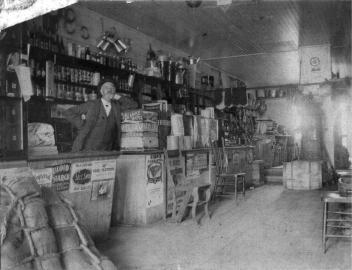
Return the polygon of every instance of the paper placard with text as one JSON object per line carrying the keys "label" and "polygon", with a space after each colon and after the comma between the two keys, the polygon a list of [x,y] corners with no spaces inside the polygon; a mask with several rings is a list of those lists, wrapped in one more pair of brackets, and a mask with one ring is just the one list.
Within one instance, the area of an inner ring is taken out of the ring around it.
{"label": "paper placard with text", "polygon": [[91,161],[89,162],[85,162],[73,163],[72,166],[71,170],[70,187],[70,192],[78,192],[90,190],[92,185],[92,163]]}
{"label": "paper placard with text", "polygon": [[116,167],[116,160],[99,160],[94,162],[92,165],[92,172],[91,179],[92,181],[107,180],[113,180],[115,179]]}
{"label": "paper placard with text", "polygon": [[42,187],[51,187],[52,185],[52,179],[53,177],[52,168],[45,168],[43,169],[32,169],[33,176],[34,176],[37,183]]}
{"label": "paper placard with text", "polygon": [[152,207],[163,203],[163,185],[162,181],[163,167],[163,159],[161,153],[149,155],[146,156],[146,171],[147,185],[146,189],[147,195],[147,207]]}

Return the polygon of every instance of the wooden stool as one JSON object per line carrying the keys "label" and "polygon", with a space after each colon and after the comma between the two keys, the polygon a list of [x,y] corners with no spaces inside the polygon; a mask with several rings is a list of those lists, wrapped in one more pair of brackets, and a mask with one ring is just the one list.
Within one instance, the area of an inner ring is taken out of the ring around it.
{"label": "wooden stool", "polygon": [[[214,188],[213,197],[220,196],[226,196],[233,195],[235,199],[236,202],[237,200],[238,186],[239,183],[242,184],[242,193],[244,199],[245,195],[245,177],[246,173],[241,172],[237,173],[227,173],[217,174],[216,177],[217,177],[216,182]],[[234,192],[226,192],[223,190],[227,187],[234,187]],[[217,190],[220,189],[220,192]]]}

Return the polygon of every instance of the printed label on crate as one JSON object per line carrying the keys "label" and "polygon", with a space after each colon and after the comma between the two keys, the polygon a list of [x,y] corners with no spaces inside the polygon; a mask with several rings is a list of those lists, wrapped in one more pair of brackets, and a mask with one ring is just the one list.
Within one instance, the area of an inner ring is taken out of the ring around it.
{"label": "printed label on crate", "polygon": [[72,166],[71,171],[70,192],[78,192],[83,191],[90,190],[92,185],[92,162],[81,162],[77,163],[73,163]]}
{"label": "printed label on crate", "polygon": [[162,181],[163,165],[163,159],[161,154],[155,154],[151,155],[146,155],[146,171],[147,185],[146,189],[147,197],[147,207],[153,207],[159,205],[163,203],[163,185]]}
{"label": "printed label on crate", "polygon": [[121,138],[129,138],[138,137],[142,138],[149,137],[156,137],[156,138],[158,137],[158,133],[156,132],[129,132],[127,133],[123,133],[121,134]]}
{"label": "printed label on crate", "polygon": [[146,148],[157,148],[158,146],[158,137],[125,137],[121,136],[121,148],[124,149],[132,149],[141,148],[139,149]]}
{"label": "printed label on crate", "polygon": [[64,191],[69,189],[70,184],[71,164],[69,163],[65,163],[63,164],[57,165],[52,167],[52,186],[54,190],[59,191]]}
{"label": "printed label on crate", "polygon": [[46,168],[42,169],[32,169],[33,176],[34,176],[37,183],[42,187],[51,187],[52,185],[53,172],[52,168]]}
{"label": "printed label on crate", "polygon": [[121,131],[124,132],[158,132],[158,124],[153,122],[140,122],[136,123],[122,123],[121,126]]}
{"label": "printed label on crate", "polygon": [[92,189],[91,196],[91,200],[102,200],[110,198],[112,198],[113,190],[113,180],[105,180],[103,181],[96,181],[92,182]]}
{"label": "printed label on crate", "polygon": [[116,167],[116,160],[99,160],[94,162],[92,166],[92,178],[91,176],[92,181],[109,180],[113,180],[115,179]]}
{"label": "printed label on crate", "polygon": [[158,119],[158,114],[159,113],[150,111],[142,110],[138,109],[140,110],[134,110],[126,111],[121,113],[122,119],[122,121],[127,121],[125,122],[132,121],[147,121],[145,120],[153,121],[157,121]]}

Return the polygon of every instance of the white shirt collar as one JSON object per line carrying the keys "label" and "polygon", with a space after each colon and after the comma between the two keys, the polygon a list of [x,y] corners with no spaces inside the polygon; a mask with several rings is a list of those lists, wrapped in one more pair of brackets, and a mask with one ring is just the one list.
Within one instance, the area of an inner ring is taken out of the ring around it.
{"label": "white shirt collar", "polygon": [[105,99],[101,98],[101,100],[104,106],[107,106],[105,105],[110,106],[111,106],[111,102],[106,101]]}

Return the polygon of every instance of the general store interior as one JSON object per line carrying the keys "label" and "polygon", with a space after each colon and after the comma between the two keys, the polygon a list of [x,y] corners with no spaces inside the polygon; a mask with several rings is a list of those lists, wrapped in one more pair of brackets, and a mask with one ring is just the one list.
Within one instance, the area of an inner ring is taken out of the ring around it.
{"label": "general store interior", "polygon": [[[352,179],[351,1],[278,1],[256,0],[178,1],[62,1],[48,5],[42,0],[37,0],[22,9],[15,9],[16,3],[4,3],[0,15],[0,174],[3,199],[0,203],[0,221],[7,229],[2,234],[1,255],[4,269],[47,269],[34,263],[54,255],[59,257],[54,269],[352,269],[351,225]],[[99,83],[107,78],[113,79],[121,111],[121,144],[113,151],[72,152],[72,145],[79,131],[64,118],[65,110],[100,98]],[[39,206],[32,211],[36,226],[29,226],[25,210],[23,219],[8,221],[14,204],[31,205],[27,196],[38,196],[43,200],[49,221],[39,227]],[[18,237],[17,223],[24,220],[31,233],[35,230],[52,230],[54,240],[41,249],[33,236]],[[66,204],[74,223],[56,224],[55,216],[65,216],[63,212],[51,213],[58,200]],[[80,239],[77,243],[66,242],[60,232],[66,226],[76,227],[72,235]],[[29,181],[22,189],[15,185],[16,181]],[[32,248],[24,255],[26,240]]]}

